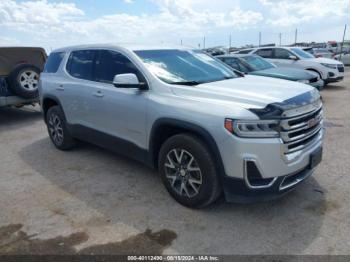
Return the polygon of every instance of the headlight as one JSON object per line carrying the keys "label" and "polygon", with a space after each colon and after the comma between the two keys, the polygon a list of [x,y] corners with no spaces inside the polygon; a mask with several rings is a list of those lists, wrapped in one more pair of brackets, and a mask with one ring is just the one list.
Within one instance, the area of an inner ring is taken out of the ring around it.
{"label": "headlight", "polygon": [[321,63],[322,65],[328,68],[335,69],[337,69],[337,65],[333,64]]}
{"label": "headlight", "polygon": [[308,80],[300,80],[296,81],[298,82],[306,84],[309,84],[311,82]]}
{"label": "headlight", "polygon": [[225,119],[225,128],[230,132],[240,137],[249,138],[274,138],[280,136],[279,131],[279,121],[275,120],[239,120]]}

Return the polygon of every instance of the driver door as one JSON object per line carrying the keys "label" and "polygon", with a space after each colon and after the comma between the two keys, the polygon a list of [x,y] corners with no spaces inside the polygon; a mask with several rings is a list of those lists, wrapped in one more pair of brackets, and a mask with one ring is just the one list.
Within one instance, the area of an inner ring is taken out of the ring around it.
{"label": "driver door", "polygon": [[91,104],[93,104],[93,111],[91,117],[93,123],[96,123],[96,128],[101,132],[135,144],[140,147],[144,147],[146,143],[146,115],[148,92],[140,90],[137,88],[117,88],[112,84],[115,75],[120,74],[131,73],[136,74],[140,81],[144,82],[145,80],[142,74],[128,58],[122,54],[111,50],[99,50],[96,58],[95,69],[95,79],[96,83],[91,99]]}
{"label": "driver door", "polygon": [[284,67],[299,67],[296,65],[297,61],[290,58],[292,56],[296,56],[288,50],[287,49],[279,48],[275,48],[274,51],[273,61],[277,66]]}

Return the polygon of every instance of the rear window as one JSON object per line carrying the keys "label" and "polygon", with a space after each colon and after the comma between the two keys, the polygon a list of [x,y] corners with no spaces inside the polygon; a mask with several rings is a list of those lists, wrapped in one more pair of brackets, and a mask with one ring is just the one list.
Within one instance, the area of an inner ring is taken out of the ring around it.
{"label": "rear window", "polygon": [[61,63],[64,56],[64,52],[54,52],[56,53],[51,53],[45,65],[44,70],[45,73],[56,73]]}
{"label": "rear window", "polygon": [[76,78],[87,80],[93,80],[93,72],[94,60],[96,51],[94,50],[82,50],[78,51],[73,51],[70,56],[69,60],[67,64],[67,72],[72,76]]}

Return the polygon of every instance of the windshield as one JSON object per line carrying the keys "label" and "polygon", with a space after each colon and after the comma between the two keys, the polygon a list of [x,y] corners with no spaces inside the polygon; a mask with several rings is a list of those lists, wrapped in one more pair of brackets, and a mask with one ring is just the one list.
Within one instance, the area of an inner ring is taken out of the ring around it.
{"label": "windshield", "polygon": [[268,69],[276,67],[271,63],[258,56],[246,56],[241,58],[254,70],[252,71],[258,71]]}
{"label": "windshield", "polygon": [[165,82],[171,84],[184,84],[193,85],[229,79],[237,77],[237,75],[227,66],[210,56],[198,50],[172,50],[152,50],[134,51],[143,61],[148,69],[160,79]]}
{"label": "windshield", "polygon": [[299,56],[303,58],[316,58],[311,54],[306,52],[301,49],[297,48],[292,48],[291,50]]}

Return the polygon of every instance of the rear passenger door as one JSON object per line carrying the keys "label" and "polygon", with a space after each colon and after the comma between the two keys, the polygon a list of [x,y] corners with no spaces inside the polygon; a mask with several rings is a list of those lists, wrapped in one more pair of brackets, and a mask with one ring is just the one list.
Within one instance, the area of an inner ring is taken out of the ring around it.
{"label": "rear passenger door", "polygon": [[99,50],[96,58],[96,62],[94,70],[95,79],[96,83],[90,100],[90,104],[93,109],[90,116],[91,122],[95,123],[95,128],[102,132],[131,142],[141,147],[145,147],[146,135],[145,129],[146,123],[146,107],[148,92],[140,90],[136,88],[117,88],[112,83],[115,75],[120,74],[131,73],[136,74],[140,82],[147,82],[142,74],[130,60],[124,55],[115,51],[107,50]]}
{"label": "rear passenger door", "polygon": [[88,127],[94,127],[94,124],[91,118],[91,115],[94,111],[94,107],[91,103],[91,96],[95,90],[94,73],[94,63],[97,52],[96,50],[78,50],[71,52],[66,65],[66,70],[69,76],[65,81],[60,84],[57,89],[60,94],[60,100],[64,109],[68,123]]}

